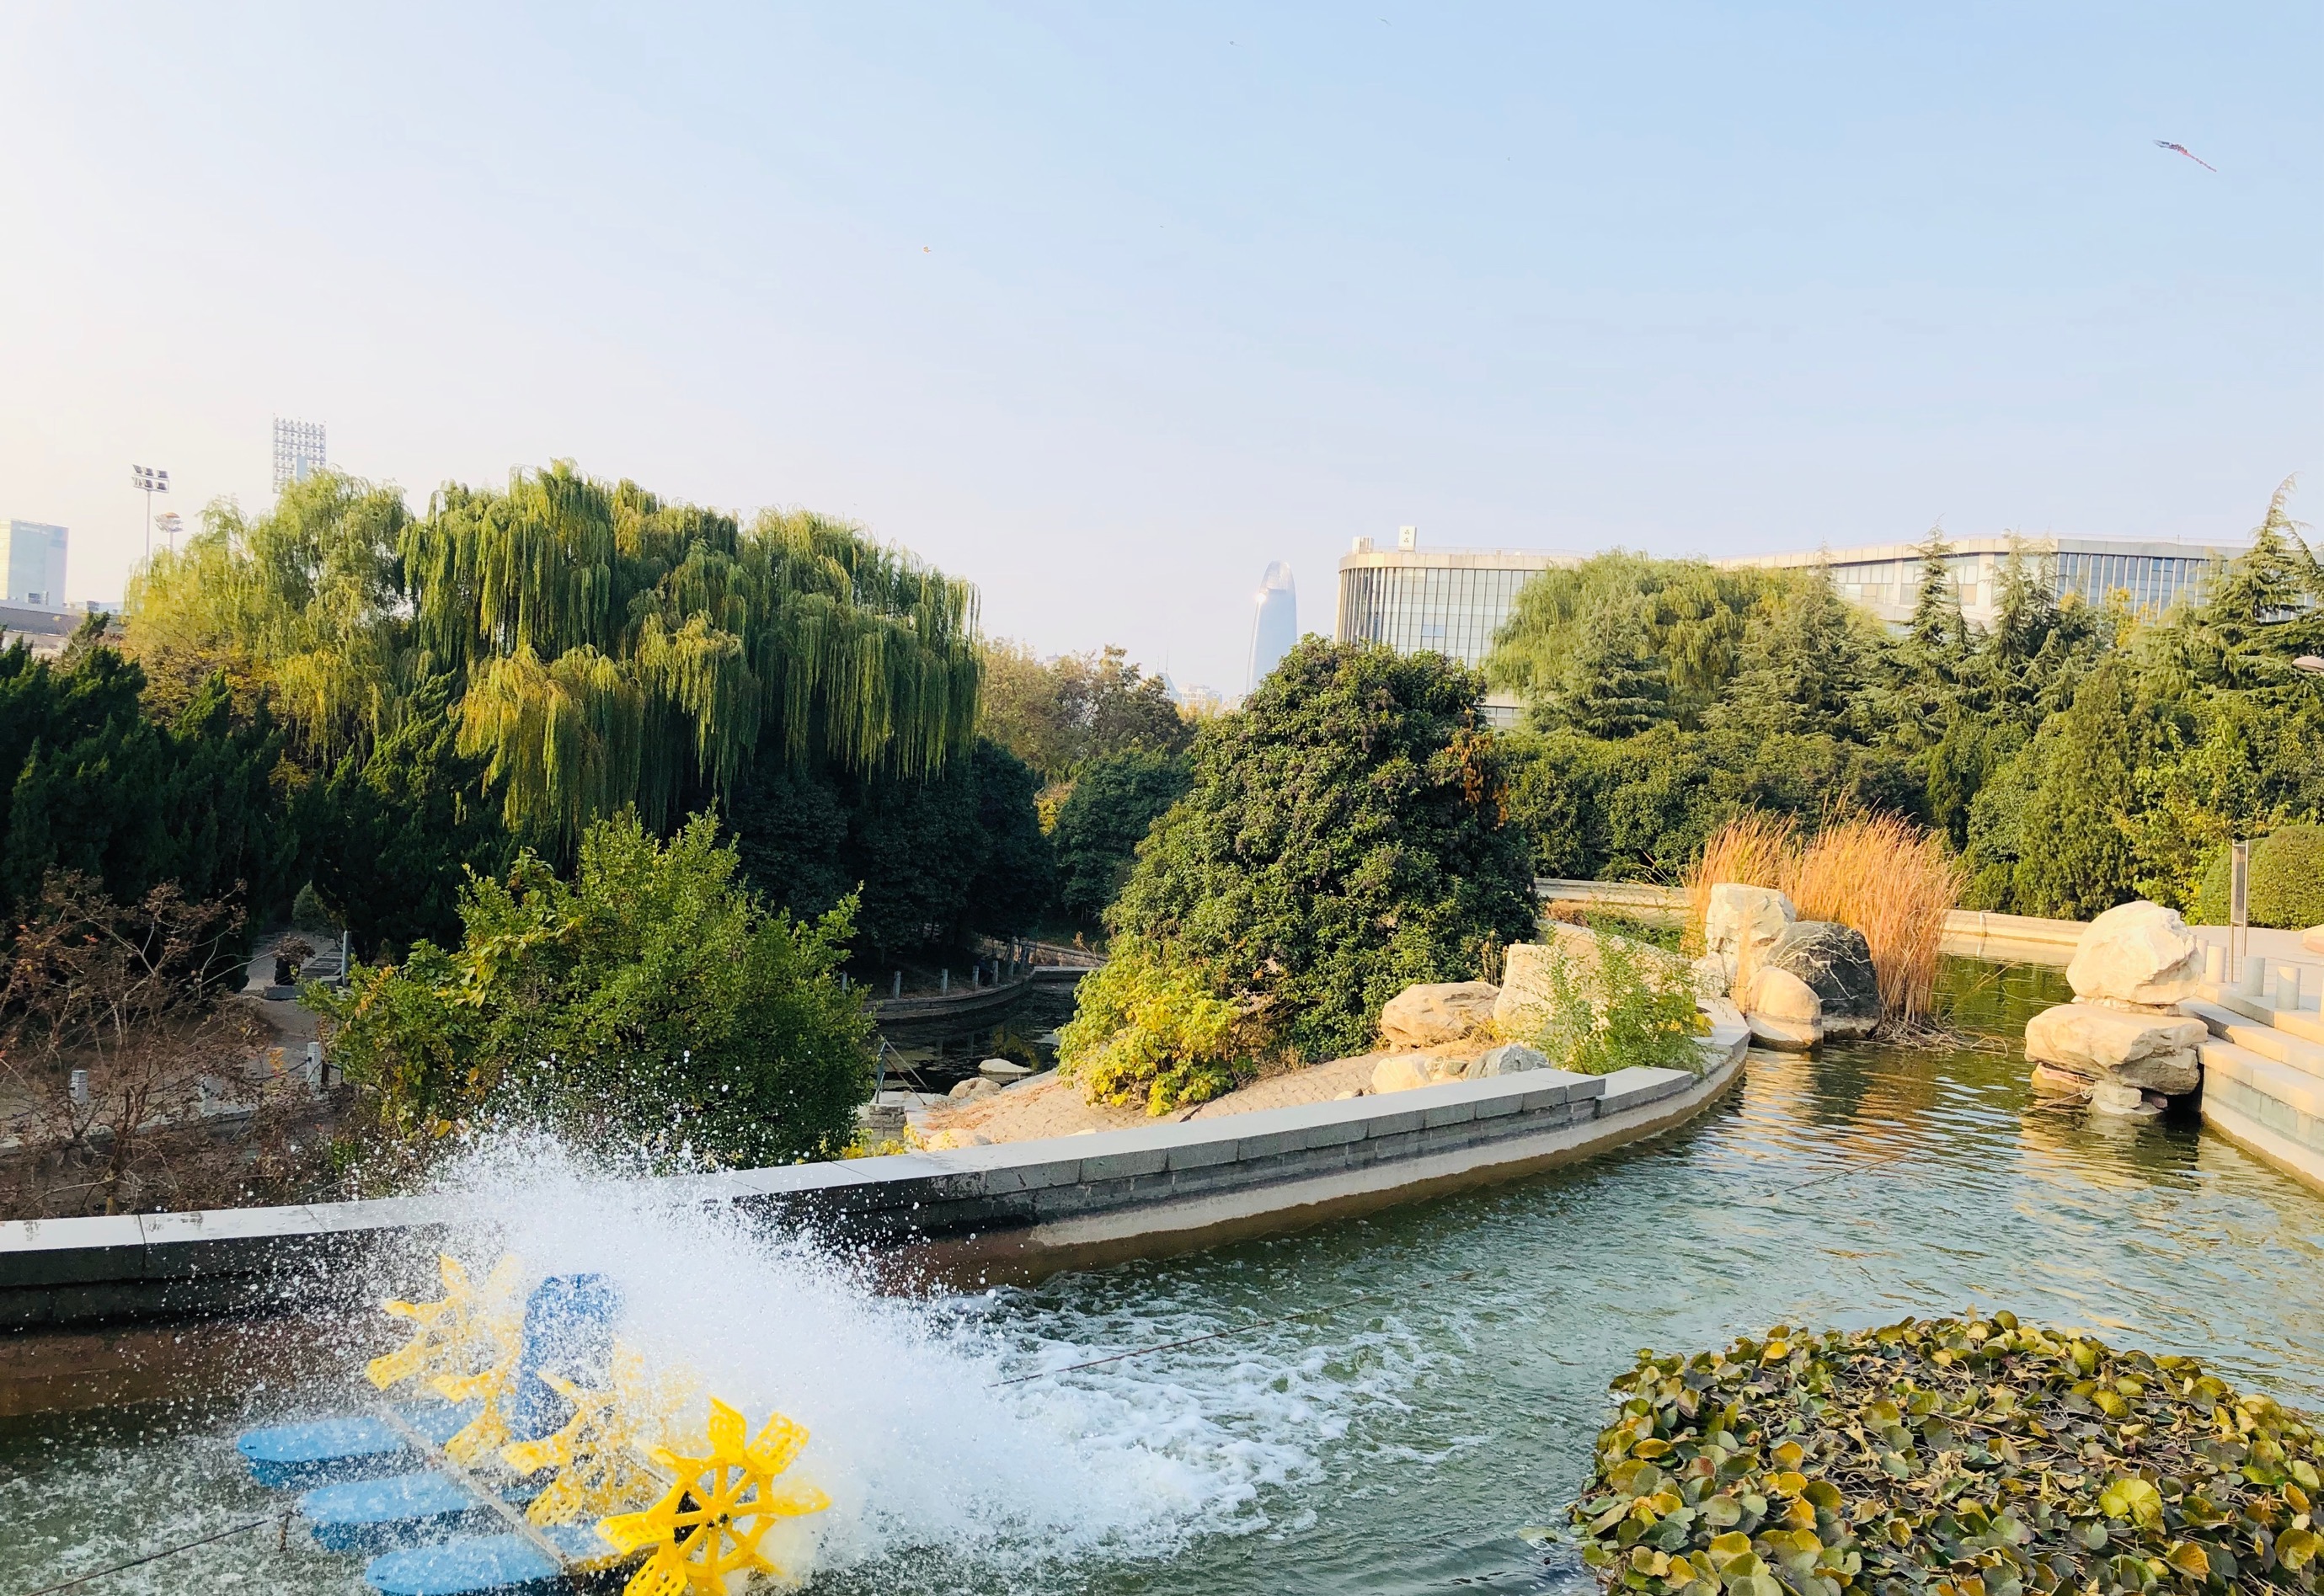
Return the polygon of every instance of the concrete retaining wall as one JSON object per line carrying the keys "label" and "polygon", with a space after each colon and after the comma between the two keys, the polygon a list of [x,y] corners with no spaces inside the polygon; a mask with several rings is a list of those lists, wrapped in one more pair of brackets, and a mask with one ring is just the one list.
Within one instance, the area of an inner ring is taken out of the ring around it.
{"label": "concrete retaining wall", "polygon": [[[1021,1279],[1129,1257],[1171,1253],[1523,1175],[1637,1139],[1694,1116],[1741,1075],[1748,1033],[1723,1026],[1704,1041],[1705,1074],[1637,1067],[1600,1077],[1542,1071],[1357,1099],[1078,1137],[670,1179],[659,1194],[741,1210],[775,1225],[812,1225],[833,1240],[872,1247],[899,1279]],[[466,1215],[434,1199],[0,1223],[0,1328],[23,1331],[301,1309],[348,1302],[374,1288],[382,1263],[424,1284],[430,1255]]]}
{"label": "concrete retaining wall", "polygon": [[[2069,962],[2085,925],[2081,922],[1956,909],[1946,916],[1942,951],[1964,956],[2000,958],[2063,965]],[[1544,901],[1578,902],[1651,918],[1677,919],[1688,913],[1688,899],[1683,889],[1640,882],[1606,882],[1537,877],[1536,893]]]}

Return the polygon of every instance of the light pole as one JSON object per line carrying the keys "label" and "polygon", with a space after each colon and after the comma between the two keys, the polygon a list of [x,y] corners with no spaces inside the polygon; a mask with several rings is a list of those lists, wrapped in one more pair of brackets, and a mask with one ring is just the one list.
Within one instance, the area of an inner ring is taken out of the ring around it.
{"label": "light pole", "polygon": [[165,512],[154,519],[154,526],[163,532],[171,551],[174,554],[176,538],[182,530],[181,519],[176,512]]}
{"label": "light pole", "polygon": [[146,560],[150,564],[151,537],[152,526],[152,494],[169,492],[169,474],[167,470],[132,465],[133,484],[145,494],[146,515],[145,550]]}

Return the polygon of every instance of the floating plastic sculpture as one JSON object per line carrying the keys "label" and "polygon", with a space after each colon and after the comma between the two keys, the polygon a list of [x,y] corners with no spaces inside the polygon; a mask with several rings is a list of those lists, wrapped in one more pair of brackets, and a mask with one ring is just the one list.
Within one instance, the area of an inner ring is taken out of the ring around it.
{"label": "floating plastic sculpture", "polygon": [[682,1367],[658,1370],[613,1333],[622,1306],[611,1282],[594,1274],[547,1277],[518,1305],[521,1263],[504,1257],[478,1286],[456,1259],[439,1258],[445,1296],[436,1303],[386,1302],[384,1311],[412,1324],[406,1345],[366,1365],[365,1374],[381,1391],[416,1386],[420,1399],[385,1402],[377,1412],[248,1431],[237,1444],[263,1485],[304,1489],[299,1507],[318,1547],[372,1555],[363,1580],[383,1596],[467,1596],[561,1588],[576,1574],[610,1579],[630,1567],[624,1596],[733,1596],[756,1580],[796,1583],[809,1573],[817,1536],[805,1520],[830,1505],[822,1490],[790,1471],[809,1439],[804,1427],[777,1413],[750,1439],[742,1413],[710,1396],[705,1419],[691,1419],[701,1382]]}

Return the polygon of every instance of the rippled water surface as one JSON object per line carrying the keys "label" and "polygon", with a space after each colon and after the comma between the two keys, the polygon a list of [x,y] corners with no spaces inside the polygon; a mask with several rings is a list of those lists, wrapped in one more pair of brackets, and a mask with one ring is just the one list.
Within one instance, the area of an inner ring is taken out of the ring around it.
{"label": "rippled water surface", "polygon": [[[723,1315],[670,1317],[671,1333],[766,1350],[732,1361],[731,1378],[815,1425],[844,1520],[817,1591],[1281,1593],[1584,1588],[1577,1571],[1519,1533],[1554,1518],[1582,1478],[1609,1380],[1641,1346],[1695,1349],[1779,1323],[1856,1325],[1977,1306],[2096,1328],[2111,1342],[2206,1357],[2233,1382],[2324,1408],[2324,1202],[2190,1121],[2121,1125],[2040,1105],[2025,1090],[2023,1055],[2006,1046],[1944,1051],[1838,1050],[1815,1060],[1755,1053],[1742,1087],[1695,1124],[1655,1143],[1525,1183],[1277,1239],[945,1304],[863,1304],[844,1281],[772,1267]],[[237,1416],[217,1402],[11,1423],[0,1434],[0,1596],[265,1511],[272,1499],[242,1480],[228,1448]],[[355,1591],[355,1564],[305,1551],[253,1533],[85,1588],[100,1591]],[[1962,1022],[2014,1039],[2032,1009],[2063,996],[2053,972],[1959,964],[1947,975]],[[1127,1349],[1224,1330],[1234,1334],[1176,1351],[994,1388],[990,1383]],[[535,1251],[581,1245],[544,1234]]]}

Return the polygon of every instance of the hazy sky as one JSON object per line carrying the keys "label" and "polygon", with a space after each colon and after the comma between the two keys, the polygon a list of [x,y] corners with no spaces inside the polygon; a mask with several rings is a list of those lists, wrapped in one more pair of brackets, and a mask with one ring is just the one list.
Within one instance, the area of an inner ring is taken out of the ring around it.
{"label": "hazy sky", "polygon": [[[188,520],[213,494],[266,503],[272,414],[324,420],[335,464],[427,494],[556,457],[716,506],[806,505],[849,516],[981,585],[986,628],[1052,651],[1117,641],[1181,679],[1239,688],[1253,589],[1270,558],[1292,563],[1307,629],[1329,631],[1336,559],[1351,538],[1415,522],[1432,544],[1729,553],[2006,529],[2210,539],[2247,530],[2279,479],[2319,462],[2324,16],[2314,5],[1679,5],[1042,8],[114,7],[14,3],[0,13],[0,514],[69,524],[72,596],[115,598],[143,538],[131,462],[171,468]],[[2218,171],[2154,147],[2180,140]]]}

